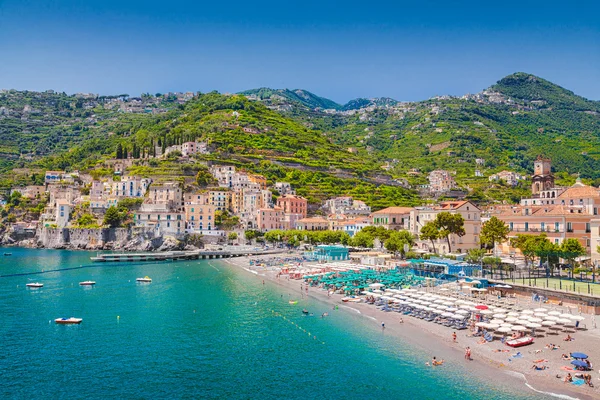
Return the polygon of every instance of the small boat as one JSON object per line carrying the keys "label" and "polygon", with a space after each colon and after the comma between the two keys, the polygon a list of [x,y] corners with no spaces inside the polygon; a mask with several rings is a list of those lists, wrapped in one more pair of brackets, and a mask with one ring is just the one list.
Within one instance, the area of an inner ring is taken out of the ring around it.
{"label": "small boat", "polygon": [[342,302],[361,302],[361,298],[355,297],[344,297],[340,300],[342,300]]}
{"label": "small boat", "polygon": [[519,347],[527,345],[532,344],[534,341],[533,337],[526,336],[521,338],[510,340],[505,342],[505,344],[511,347]]}
{"label": "small boat", "polygon": [[152,282],[152,279],[150,277],[146,276],[143,278],[137,278],[136,280],[137,282],[150,283]]}
{"label": "small boat", "polygon": [[94,281],[82,281],[84,282],[80,282],[79,285],[84,286],[91,286],[96,284],[96,282]]}
{"label": "small boat", "polygon": [[303,314],[309,314],[308,310],[304,309],[302,311]]}
{"label": "small boat", "polygon": [[82,320],[81,318],[77,318],[72,317],[68,318],[59,318],[55,319],[55,323],[58,324],[79,324],[83,321]]}
{"label": "small boat", "polygon": [[298,301],[296,300],[289,300],[289,304],[292,305],[294,305],[298,303]]}
{"label": "small boat", "polygon": [[13,254],[11,253],[6,252],[2,255],[6,256],[10,256]]}
{"label": "small boat", "polygon": [[35,283],[27,283],[26,285],[27,287],[36,288],[40,288],[44,286],[42,283],[37,283],[37,282]]}

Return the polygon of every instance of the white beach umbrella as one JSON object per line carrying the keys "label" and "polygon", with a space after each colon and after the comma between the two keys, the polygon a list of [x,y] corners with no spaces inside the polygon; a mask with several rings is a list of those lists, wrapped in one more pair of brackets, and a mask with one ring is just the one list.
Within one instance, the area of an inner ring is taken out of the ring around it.
{"label": "white beach umbrella", "polygon": [[582,316],[577,315],[573,315],[569,317],[571,318],[569,319],[576,321],[582,321],[586,319]]}
{"label": "white beach umbrella", "polygon": [[488,326],[488,324],[483,322],[479,322],[474,325],[478,327],[487,328]]}
{"label": "white beach umbrella", "polygon": [[455,312],[459,310],[458,309],[454,307],[448,307],[446,310],[451,312]]}
{"label": "white beach umbrella", "polygon": [[548,311],[546,308],[537,308],[533,310],[536,312],[544,313]]}
{"label": "white beach umbrella", "polygon": [[561,312],[557,311],[552,311],[548,312],[548,315],[554,316],[558,316],[561,315]]}
{"label": "white beach umbrella", "polygon": [[569,320],[568,324],[566,321],[566,319],[562,320],[566,322],[563,323],[563,325],[568,326],[575,326],[576,322],[572,320]]}
{"label": "white beach umbrella", "polygon": [[548,326],[550,327],[556,325],[556,322],[554,321],[544,321],[540,324],[544,326]]}
{"label": "white beach umbrella", "polygon": [[512,316],[517,317],[521,315],[517,312],[512,311],[507,313],[508,316]]}
{"label": "white beach umbrella", "polygon": [[508,333],[512,331],[512,328],[510,327],[501,326],[496,330],[503,333]]}
{"label": "white beach umbrella", "polygon": [[526,331],[529,329],[524,326],[516,325],[512,327],[512,330],[517,331]]}
{"label": "white beach umbrella", "polygon": [[504,319],[506,320],[504,321],[509,322],[514,322],[518,319],[515,317],[508,317]]}
{"label": "white beach umbrella", "polygon": [[505,314],[501,313],[497,313],[492,316],[495,317],[493,318],[504,319],[508,316]]}
{"label": "white beach umbrella", "polygon": [[553,316],[549,316],[545,318],[545,320],[550,321],[555,321],[559,319],[559,317]]}
{"label": "white beach umbrella", "polygon": [[525,314],[534,314],[534,311],[532,310],[524,310],[520,313]]}
{"label": "white beach umbrella", "polygon": [[491,323],[487,325],[487,327],[488,329],[495,330],[499,328],[500,326],[501,325]]}
{"label": "white beach umbrella", "polygon": [[451,289],[445,288],[442,288],[438,290],[442,291],[448,291]]}
{"label": "white beach umbrella", "polygon": [[376,288],[384,287],[386,285],[379,283],[372,283],[374,284],[370,284],[369,287]]}
{"label": "white beach umbrella", "polygon": [[433,302],[438,304],[442,304],[447,300],[443,299],[437,299]]}
{"label": "white beach umbrella", "polygon": [[426,292],[421,290],[422,291],[417,291],[418,294],[426,294]]}
{"label": "white beach umbrella", "polygon": [[449,318],[453,316],[454,314],[449,312],[445,312],[441,314],[443,318],[444,317]]}
{"label": "white beach umbrella", "polygon": [[531,323],[541,323],[543,320],[540,318],[530,318],[529,321]]}
{"label": "white beach umbrella", "polygon": [[530,315],[522,315],[518,317],[519,319],[524,320],[530,320],[531,318],[535,318],[534,316]]}
{"label": "white beach umbrella", "polygon": [[466,304],[461,304],[458,306],[462,309],[471,309],[471,306]]}
{"label": "white beach umbrella", "polygon": [[493,308],[493,311],[497,313],[506,313],[507,311],[506,309],[502,308]]}
{"label": "white beach umbrella", "polygon": [[455,304],[454,303],[450,301],[445,301],[447,302],[441,303],[447,306],[451,306]]}
{"label": "white beach umbrella", "polygon": [[469,311],[462,309],[459,310],[458,311],[457,309],[456,314],[460,314],[465,315],[470,313]]}
{"label": "white beach umbrella", "polygon": [[452,314],[454,315],[450,318],[456,319],[460,319],[459,320],[467,318],[466,317],[465,315],[457,314]]}
{"label": "white beach umbrella", "polygon": [[500,327],[502,327],[512,329],[513,325],[511,324],[503,323],[505,324],[501,324]]}
{"label": "white beach umbrella", "polygon": [[457,299],[459,300],[455,300],[456,305],[457,304],[461,304],[465,303],[465,301],[461,299]]}
{"label": "white beach umbrella", "polygon": [[493,314],[493,312],[489,310],[481,310],[479,313],[483,315],[489,315]]}
{"label": "white beach umbrella", "polygon": [[471,306],[475,306],[477,304],[471,301],[466,301],[463,303]]}
{"label": "white beach umbrella", "polygon": [[543,318],[548,316],[548,314],[544,313],[535,313],[534,316],[538,317]]}
{"label": "white beach umbrella", "polygon": [[500,325],[504,323],[504,320],[500,319],[493,319],[489,322],[492,324],[495,324]]}
{"label": "white beach umbrella", "polygon": [[513,322],[517,325],[526,325],[530,322],[527,320],[525,320],[519,319]]}
{"label": "white beach umbrella", "polygon": [[560,314],[559,317],[565,319],[570,319],[572,315],[573,314],[569,314],[563,313],[564,314]]}
{"label": "white beach umbrella", "polygon": [[535,323],[530,323],[525,326],[528,328],[535,329],[543,327],[542,326],[542,325]]}
{"label": "white beach umbrella", "polygon": [[559,324],[566,325],[573,323],[572,322],[570,319],[564,319],[562,318],[555,321]]}

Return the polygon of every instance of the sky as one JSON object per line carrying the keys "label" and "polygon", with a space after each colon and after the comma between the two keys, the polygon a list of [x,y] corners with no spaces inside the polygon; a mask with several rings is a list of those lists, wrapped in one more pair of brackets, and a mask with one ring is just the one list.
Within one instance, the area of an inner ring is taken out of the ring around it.
{"label": "sky", "polygon": [[137,95],[147,92],[191,91],[232,93],[259,87],[305,89],[341,103],[360,97],[388,97],[406,101],[421,100],[444,94],[459,95],[479,92],[505,76],[518,71],[535,74],[591,99],[600,100],[600,8],[594,1],[481,1],[423,0],[337,1],[216,1],[60,0],[0,0],[0,88],[14,89]]}

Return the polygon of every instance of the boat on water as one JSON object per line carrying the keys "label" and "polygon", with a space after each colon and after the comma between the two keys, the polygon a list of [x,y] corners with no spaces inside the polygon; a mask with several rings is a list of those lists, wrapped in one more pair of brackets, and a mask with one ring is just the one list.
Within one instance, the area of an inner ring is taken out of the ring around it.
{"label": "boat on water", "polygon": [[79,324],[83,321],[82,320],[81,318],[69,317],[71,318],[59,318],[55,319],[55,323],[58,324]]}
{"label": "boat on water", "polygon": [[506,341],[505,344],[511,347],[519,347],[527,345],[532,344],[534,341],[533,337],[527,336],[525,337],[519,338]]}
{"label": "boat on water", "polygon": [[37,283],[37,282],[35,283],[27,283],[26,285],[27,287],[36,288],[40,288],[44,286],[42,283]]}
{"label": "boat on water", "polygon": [[137,282],[150,283],[152,282],[152,279],[150,277],[146,276],[143,278],[137,278],[136,280]]}
{"label": "boat on water", "polygon": [[6,256],[10,256],[13,254],[11,253],[6,252],[2,255]]}
{"label": "boat on water", "polygon": [[296,300],[289,300],[289,304],[292,305],[294,305],[298,303],[298,301]]}
{"label": "boat on water", "polygon": [[355,297],[343,297],[342,300],[342,302],[357,302],[357,303],[362,301],[361,298]]}
{"label": "boat on water", "polygon": [[94,281],[82,281],[84,282],[80,282],[79,285],[84,286],[92,286],[96,284],[96,282]]}

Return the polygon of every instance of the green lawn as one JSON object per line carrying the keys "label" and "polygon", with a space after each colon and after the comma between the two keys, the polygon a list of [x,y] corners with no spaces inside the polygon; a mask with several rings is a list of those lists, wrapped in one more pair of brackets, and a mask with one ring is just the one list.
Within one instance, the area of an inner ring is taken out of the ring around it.
{"label": "green lawn", "polygon": [[[535,287],[554,289],[584,294],[588,294],[588,283],[579,281],[562,280],[562,287],[561,284],[561,280],[557,278],[531,278],[531,280],[526,277],[524,280],[515,278],[514,283],[529,285]],[[600,295],[600,284],[596,283],[596,284],[589,283],[590,290],[590,294]],[[505,283],[509,284],[513,282],[512,279],[505,279]]]}

